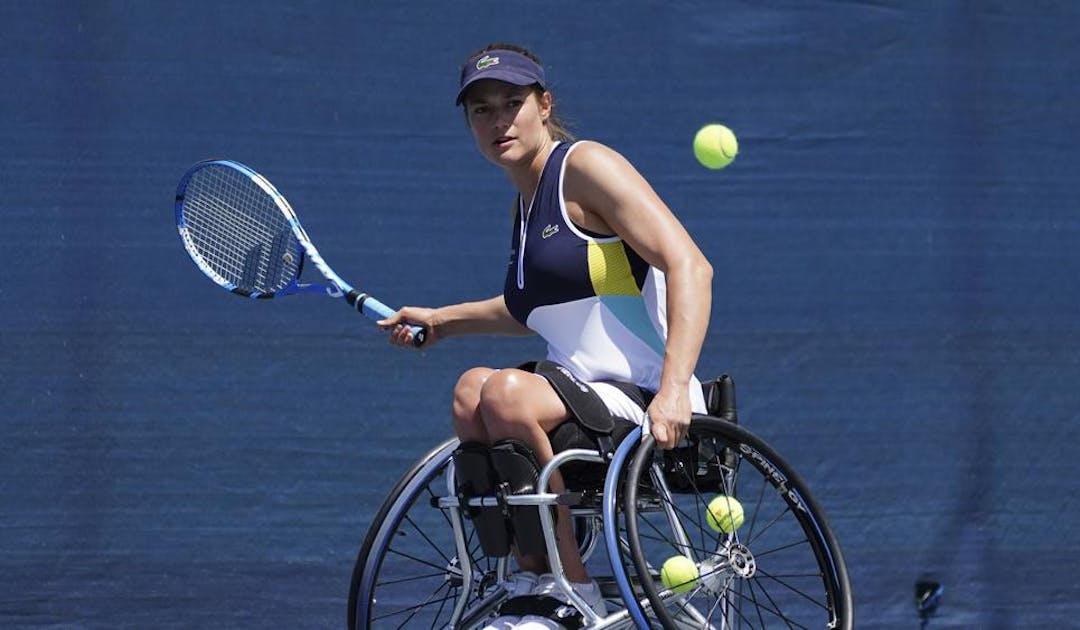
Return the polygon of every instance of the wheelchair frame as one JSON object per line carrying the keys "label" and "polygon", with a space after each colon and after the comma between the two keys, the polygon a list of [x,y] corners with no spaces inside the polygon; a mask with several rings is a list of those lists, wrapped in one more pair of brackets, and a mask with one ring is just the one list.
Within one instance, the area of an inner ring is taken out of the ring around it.
{"label": "wheelchair frame", "polygon": [[[540,472],[535,494],[471,498],[467,506],[538,506],[551,573],[587,628],[710,628],[819,627],[849,630],[853,627],[852,593],[841,550],[820,506],[791,466],[765,442],[734,422],[733,411],[724,418],[695,414],[687,444],[681,450],[661,451],[637,427],[610,453],[578,448],[560,451]],[[348,607],[348,628],[478,628],[491,619],[506,596],[504,583],[509,573],[509,558],[484,558],[456,493],[452,454],[459,441],[451,437],[422,457],[396,484],[374,518],[354,567]],[[582,560],[591,561],[599,544],[596,535],[600,529],[611,575],[599,577],[606,601],[620,606],[604,618],[597,615],[566,579],[557,549],[552,505],[568,505],[577,526]],[[707,497],[718,492],[739,496],[747,508],[745,525],[733,532],[715,531],[701,514]],[[547,490],[551,474],[572,461],[608,466],[602,488],[577,488],[566,478],[567,491],[558,495]],[[700,572],[685,593],[665,586],[657,574],[662,559],[669,554],[686,555]],[[426,594],[412,584],[427,586]],[[432,555],[421,559],[419,549]]]}

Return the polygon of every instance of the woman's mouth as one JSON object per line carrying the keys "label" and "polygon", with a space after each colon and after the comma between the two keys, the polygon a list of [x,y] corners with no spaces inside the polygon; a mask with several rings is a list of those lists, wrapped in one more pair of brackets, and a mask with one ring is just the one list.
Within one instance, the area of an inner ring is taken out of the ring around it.
{"label": "woman's mouth", "polygon": [[500,148],[505,146],[515,139],[509,136],[500,136],[493,141],[493,145]]}

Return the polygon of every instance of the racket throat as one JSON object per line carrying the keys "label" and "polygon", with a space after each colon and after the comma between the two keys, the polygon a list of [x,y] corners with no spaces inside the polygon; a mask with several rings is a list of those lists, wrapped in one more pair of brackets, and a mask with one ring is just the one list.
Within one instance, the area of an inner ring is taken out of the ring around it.
{"label": "racket throat", "polygon": [[340,298],[345,295],[346,295],[342,288],[335,282],[331,281],[325,287],[325,291],[328,296],[335,298]]}

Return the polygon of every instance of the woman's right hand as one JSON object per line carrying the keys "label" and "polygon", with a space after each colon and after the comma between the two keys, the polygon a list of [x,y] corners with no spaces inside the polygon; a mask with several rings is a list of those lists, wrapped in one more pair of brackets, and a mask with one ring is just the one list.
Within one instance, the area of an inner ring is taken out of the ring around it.
{"label": "woman's right hand", "polygon": [[382,329],[389,331],[389,343],[396,345],[414,348],[412,326],[419,326],[426,329],[426,338],[422,347],[427,348],[433,345],[440,337],[438,327],[438,319],[435,309],[419,307],[403,307],[389,317],[376,322]]}

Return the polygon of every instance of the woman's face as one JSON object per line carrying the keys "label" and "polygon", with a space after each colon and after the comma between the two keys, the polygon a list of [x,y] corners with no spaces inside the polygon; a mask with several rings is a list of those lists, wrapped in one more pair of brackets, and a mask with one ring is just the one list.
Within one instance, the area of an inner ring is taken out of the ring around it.
{"label": "woman's face", "polygon": [[552,139],[544,122],[551,113],[551,94],[546,92],[539,96],[531,86],[518,86],[495,80],[481,80],[472,85],[466,94],[465,103],[468,122],[478,148],[485,157],[499,166],[506,167],[530,159]]}

